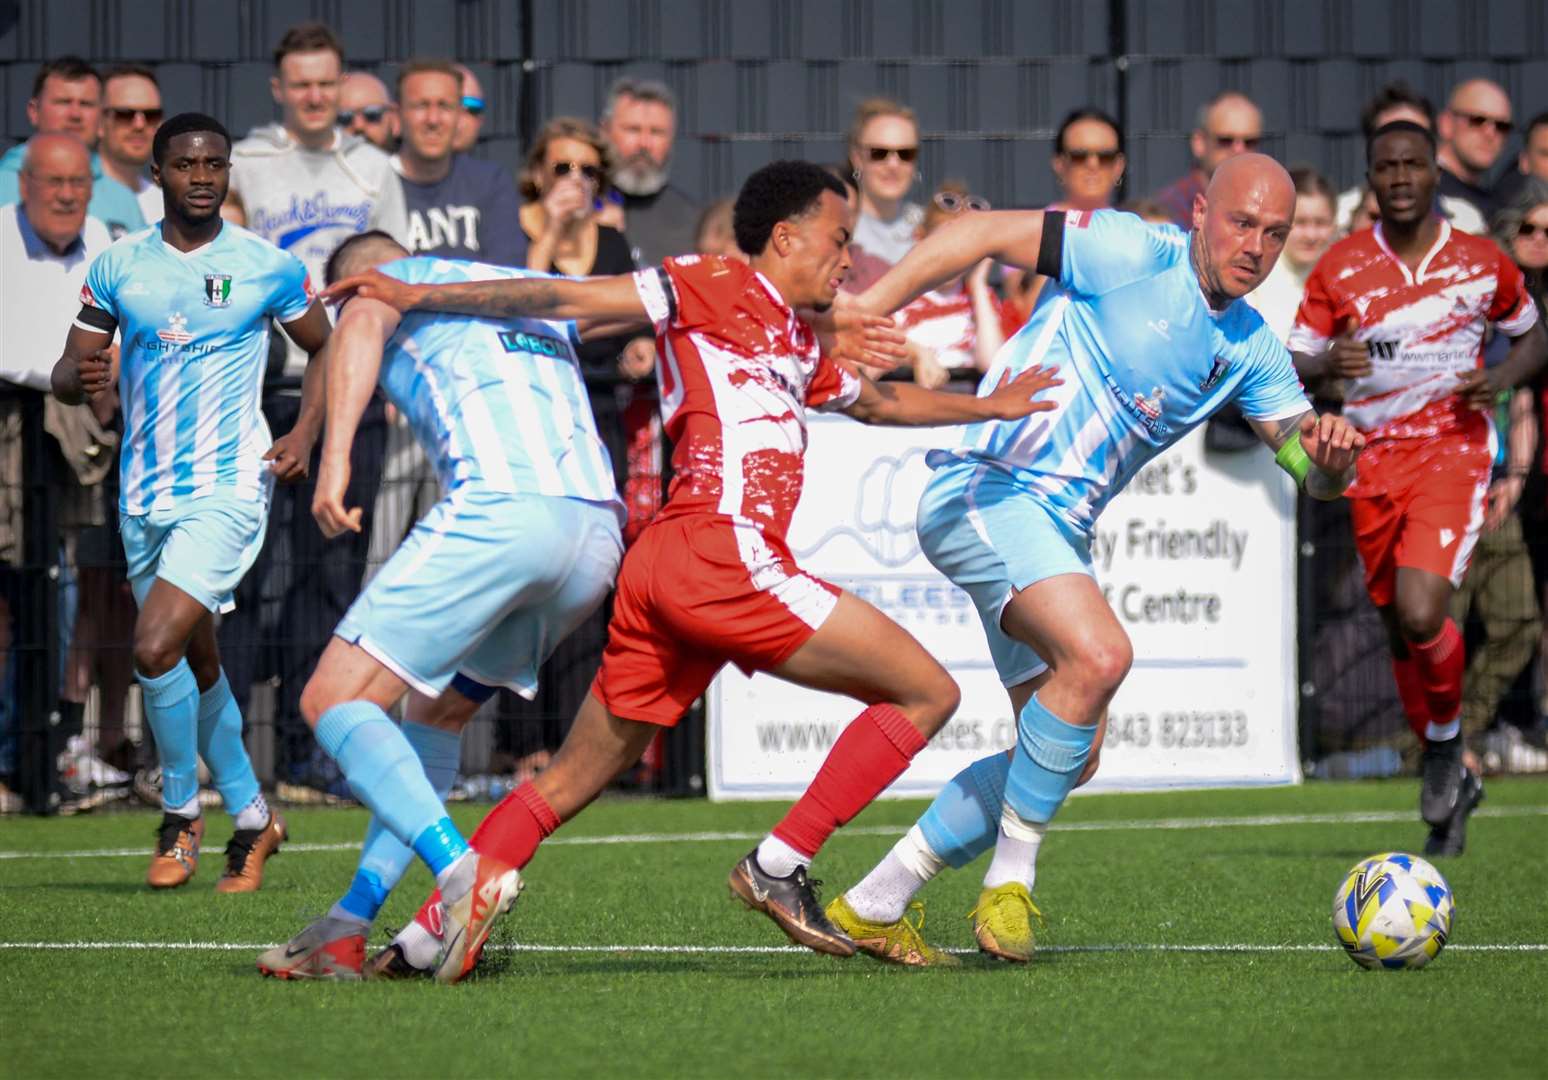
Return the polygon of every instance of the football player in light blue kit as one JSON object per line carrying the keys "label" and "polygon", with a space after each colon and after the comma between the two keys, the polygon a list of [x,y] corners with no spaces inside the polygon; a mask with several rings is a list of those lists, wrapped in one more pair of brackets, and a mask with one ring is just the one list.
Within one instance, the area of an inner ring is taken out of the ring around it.
{"label": "football player in light blue kit", "polygon": [[[163,817],[146,881],[158,889],[181,885],[194,874],[204,827],[198,800],[197,758],[203,757],[236,827],[217,892],[250,892],[260,887],[264,862],[286,837],[285,823],[265,803],[242,740],[242,718],[220,665],[212,613],[231,609],[233,592],[262,544],[272,482],[303,477],[322,419],[318,364],[308,365],[301,415],[293,431],[273,442],[257,402],[267,357],[269,319],[277,319],[296,343],[314,357],[325,344],[330,327],[323,307],[309,297],[306,269],[298,260],[218,216],[229,179],[230,137],[220,123],[205,115],[184,113],[160,126],[153,143],[153,175],[163,189],[165,218],[155,226],[124,237],[93,262],[81,294],[82,304],[52,378],[55,395],[68,404],[118,389],[125,425],[121,462],[120,522],[130,584],[139,607],[134,636],[136,672],[161,764]],[[115,330],[122,335],[118,357],[110,348]]]}
{"label": "football player in light blue kit", "polygon": [[1100,511],[1140,468],[1228,402],[1236,402],[1285,469],[1315,498],[1336,499],[1348,485],[1363,439],[1340,417],[1311,412],[1286,350],[1242,298],[1271,271],[1291,226],[1296,193],[1284,169],[1264,155],[1244,154],[1222,163],[1195,206],[1191,233],[1112,211],[970,213],[924,240],[859,300],[862,308],[887,313],[988,256],[1047,275],[1057,292],[1000,351],[980,390],[1033,364],[1058,366],[1064,384],[1050,392],[1061,408],[1020,421],[979,423],[965,429],[958,449],[931,453],[932,476],[916,516],[921,547],[933,564],[973,598],[1019,723],[1016,748],[978,761],[951,780],[918,823],[862,882],[829,905],[829,917],[874,956],[918,965],[941,960],[903,916],[916,891],[945,865],[962,866],[992,845],[996,849],[973,917],[981,950],[1021,963],[1032,957],[1036,852],[1049,822],[1074,786],[1094,772],[1106,708],[1132,663],[1132,646],[1095,581],[1089,547]]}
{"label": "football player in light blue kit", "polygon": [[[361,412],[378,384],[404,416],[437,469],[444,496],[381,569],[342,620],[301,697],[302,712],[373,817],[352,887],[327,915],[257,960],[261,972],[285,978],[359,978],[369,925],[417,853],[430,866],[442,891],[442,941],[423,936],[431,954],[407,965],[400,945],[389,946],[369,965],[372,976],[415,974],[438,961],[437,977],[454,982],[472,968],[494,919],[512,904],[521,886],[516,870],[470,850],[447,817],[442,802],[456,777],[460,729],[500,685],[532,697],[539,669],[552,649],[603,601],[621,563],[623,504],[617,496],[610,458],[597,432],[574,349],[581,339],[574,322],[519,319],[494,320],[435,313],[401,314],[378,300],[358,296],[344,304],[328,353],[327,426],[313,512],[326,535],[360,529],[361,510],[344,507],[350,448]],[[328,264],[329,282],[374,268],[409,283],[446,283],[530,276],[528,271],[408,255],[386,233],[372,232],[344,241]],[[385,713],[409,692],[408,718],[400,730]]]}

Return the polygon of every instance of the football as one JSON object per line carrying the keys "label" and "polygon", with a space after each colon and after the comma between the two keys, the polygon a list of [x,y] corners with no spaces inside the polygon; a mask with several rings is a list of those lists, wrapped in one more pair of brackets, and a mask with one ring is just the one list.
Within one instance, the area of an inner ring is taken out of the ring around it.
{"label": "football", "polygon": [[1334,897],[1332,916],[1336,936],[1354,962],[1365,968],[1418,969],[1437,957],[1450,937],[1455,905],[1452,891],[1442,875],[1426,860],[1406,853],[1384,853],[1365,858],[1347,872]]}

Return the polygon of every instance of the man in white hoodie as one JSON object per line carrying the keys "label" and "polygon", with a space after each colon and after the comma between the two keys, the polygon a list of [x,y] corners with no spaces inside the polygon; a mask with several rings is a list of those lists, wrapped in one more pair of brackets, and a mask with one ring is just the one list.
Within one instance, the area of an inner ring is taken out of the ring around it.
{"label": "man in white hoodie", "polygon": [[[378,228],[403,243],[408,235],[402,184],[383,150],[337,126],[344,62],[343,48],[327,25],[304,22],[287,30],[275,50],[271,93],[282,114],[280,123],[256,128],[235,144],[225,215],[299,258],[319,283],[328,257],[348,236]],[[277,779],[321,786],[333,776],[330,769],[318,775],[313,767],[313,742],[299,711],[299,693],[329,635],[359,590],[371,527],[343,542],[324,543],[310,515],[313,486],[309,480],[277,490],[271,507],[270,528],[263,552],[243,585],[236,613],[222,624],[220,638],[235,695],[244,709],[253,680],[280,675],[282,688],[276,706]],[[351,493],[360,505],[372,506],[381,478],[387,426],[378,400],[365,412],[354,448]],[[298,412],[305,354],[291,347],[282,369],[271,361],[262,407],[272,430],[289,430]]]}

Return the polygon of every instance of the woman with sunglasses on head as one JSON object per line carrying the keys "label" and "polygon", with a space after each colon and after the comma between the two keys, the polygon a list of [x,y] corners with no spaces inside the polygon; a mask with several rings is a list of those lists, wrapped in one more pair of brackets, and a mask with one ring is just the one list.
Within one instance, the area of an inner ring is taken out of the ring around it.
{"label": "woman with sunglasses on head", "polygon": [[905,198],[918,177],[919,132],[914,110],[896,101],[880,97],[864,100],[857,108],[849,136],[849,159],[858,189],[858,204],[850,250],[852,269],[842,288],[849,293],[861,293],[912,248],[925,210]]}

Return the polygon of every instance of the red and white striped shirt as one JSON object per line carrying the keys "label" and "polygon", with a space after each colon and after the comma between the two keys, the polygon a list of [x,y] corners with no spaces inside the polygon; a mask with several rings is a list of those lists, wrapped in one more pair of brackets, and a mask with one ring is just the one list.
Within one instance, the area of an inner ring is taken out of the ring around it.
{"label": "red and white striped shirt", "polygon": [[697,513],[723,514],[784,536],[801,492],[807,439],[806,407],[832,412],[852,405],[861,391],[860,380],[822,355],[814,331],[795,314],[769,280],[737,259],[693,255],[666,259],[661,268],[637,272],[634,283],[656,328],[662,421],[673,446],[674,477],[662,518]]}

